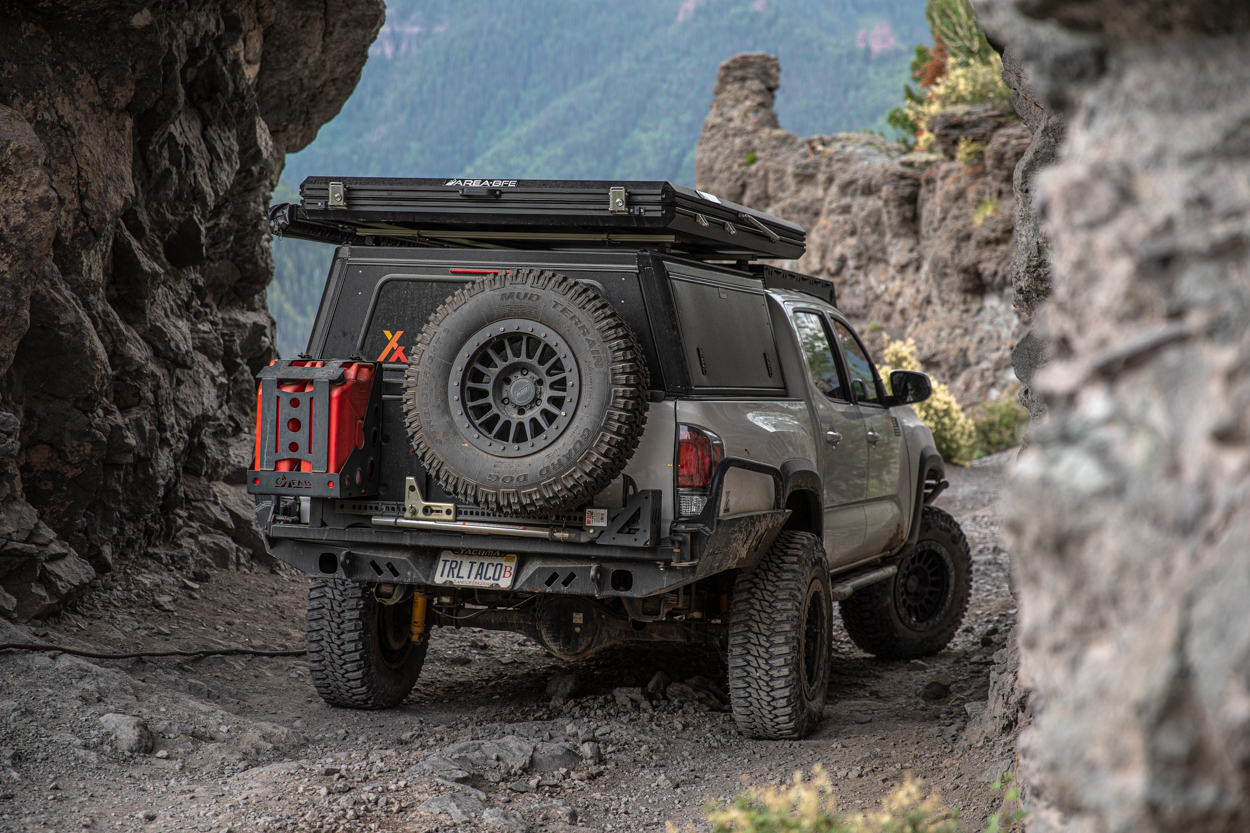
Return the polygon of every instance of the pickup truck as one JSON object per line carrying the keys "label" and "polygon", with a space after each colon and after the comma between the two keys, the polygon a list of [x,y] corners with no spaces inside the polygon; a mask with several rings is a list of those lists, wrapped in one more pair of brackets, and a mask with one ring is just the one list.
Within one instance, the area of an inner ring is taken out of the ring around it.
{"label": "pickup truck", "polygon": [[725,652],[732,713],[743,734],[761,738],[802,738],[818,724],[828,692],[834,604],[854,644],[881,658],[916,658],[943,650],[960,626],[970,595],[971,561],[963,531],[933,501],[948,484],[931,433],[909,406],[931,394],[925,374],[895,370],[884,380],[837,302],[833,284],[759,261],[792,261],[803,254],[804,230],[781,219],[669,183],[310,177],[301,185],[301,203],[272,206],[269,217],[274,234],[338,244],[305,354],[276,362],[259,372],[256,455],[247,479],[271,553],[311,576],[307,613],[308,660],[317,691],[330,705],[359,708],[390,708],[406,698],[421,671],[431,628],[469,626],[526,633],[559,659],[575,660],[625,640],[712,645]]}

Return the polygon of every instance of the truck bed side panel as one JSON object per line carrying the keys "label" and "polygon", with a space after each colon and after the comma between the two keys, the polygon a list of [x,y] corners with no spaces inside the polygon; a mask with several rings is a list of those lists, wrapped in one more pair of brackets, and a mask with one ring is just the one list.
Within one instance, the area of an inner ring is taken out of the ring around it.
{"label": "truck bed side panel", "polygon": [[[813,446],[809,411],[805,402],[797,399],[743,400],[713,399],[684,399],[677,402],[676,423],[698,426],[716,434],[723,440],[725,456],[742,457],[779,468],[789,459],[814,460],[818,451]],[[731,504],[733,512],[744,511]]]}

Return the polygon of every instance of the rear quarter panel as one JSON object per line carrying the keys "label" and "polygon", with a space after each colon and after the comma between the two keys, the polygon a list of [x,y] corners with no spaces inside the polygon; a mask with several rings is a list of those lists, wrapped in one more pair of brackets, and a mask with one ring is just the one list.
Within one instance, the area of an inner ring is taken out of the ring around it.
{"label": "rear quarter panel", "polygon": [[[724,455],[746,458],[779,468],[790,459],[815,460],[816,450],[813,446],[809,412],[805,402],[791,399],[717,400],[682,399],[677,402],[676,423],[696,426],[716,434],[724,442]],[[773,489],[771,478],[765,475],[735,470],[726,482],[719,514],[723,516],[772,509]],[[726,495],[729,503],[724,505]]]}

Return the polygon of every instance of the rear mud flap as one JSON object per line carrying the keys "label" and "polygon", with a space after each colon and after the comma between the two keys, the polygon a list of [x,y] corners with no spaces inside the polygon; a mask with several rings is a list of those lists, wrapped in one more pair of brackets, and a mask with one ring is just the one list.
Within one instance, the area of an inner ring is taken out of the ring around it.
{"label": "rear mud flap", "polygon": [[750,569],[756,565],[771,545],[781,530],[790,514],[790,510],[780,509],[763,512],[720,518],[710,535],[703,531],[694,533],[697,539],[692,549],[698,556],[696,577],[702,579],[730,569]]}

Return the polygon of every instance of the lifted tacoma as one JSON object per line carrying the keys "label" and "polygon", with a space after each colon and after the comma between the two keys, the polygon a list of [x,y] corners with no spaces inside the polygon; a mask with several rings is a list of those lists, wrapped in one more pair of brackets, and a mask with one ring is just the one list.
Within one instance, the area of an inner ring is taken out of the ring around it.
{"label": "lifted tacoma", "polygon": [[755,261],[800,257],[805,233],[794,224],[669,183],[308,178],[298,203],[270,208],[275,234],[338,244],[306,354],[274,363],[259,374],[256,457],[248,480],[272,554],[312,576],[307,615],[308,658],[317,691],[331,705],[384,709],[402,702],[420,674],[431,628],[466,625],[525,633],[562,659],[580,658],[621,640],[704,643],[726,650],[733,716],[744,734],[762,738],[802,738],[818,723],[828,690],[834,602],[854,643],[877,656],[908,659],[938,652],[951,640],[965,613],[972,579],[968,546],[956,521],[931,503],[947,484],[931,433],[908,406],[931,393],[925,374],[895,370],[886,386],[859,338],[837,307],[833,284]]}

